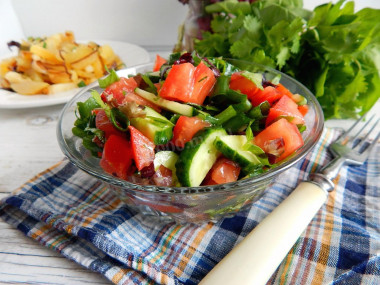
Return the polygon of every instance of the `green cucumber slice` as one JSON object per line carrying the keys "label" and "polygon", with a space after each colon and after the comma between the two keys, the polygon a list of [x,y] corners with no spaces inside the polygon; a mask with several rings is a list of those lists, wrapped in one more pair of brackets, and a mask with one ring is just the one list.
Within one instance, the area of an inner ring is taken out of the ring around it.
{"label": "green cucumber slice", "polygon": [[216,127],[214,128],[206,128],[195,135],[191,141],[185,144],[184,150],[180,154],[179,158],[176,164],[177,176],[182,186],[186,186],[191,187],[200,185],[215,162],[220,155],[220,153],[213,143],[217,137],[227,135],[226,131],[222,128]]}
{"label": "green cucumber slice", "polygon": [[176,186],[180,186],[178,180],[176,173],[176,169],[175,165],[178,160],[179,156],[178,154],[172,151],[160,151],[155,154],[154,163],[154,167],[156,171],[158,169],[161,164],[172,171],[172,175],[173,183]]}
{"label": "green cucumber slice", "polygon": [[144,111],[146,112],[146,116],[144,117],[130,118],[130,124],[136,128],[157,145],[166,144],[172,139],[173,135],[172,129],[173,131],[174,124],[166,118],[151,108],[145,106]]}
{"label": "green cucumber slice", "polygon": [[240,165],[243,172],[248,173],[257,168],[257,166],[261,164],[261,162],[257,156],[250,151],[244,150],[243,146],[247,143],[247,139],[245,135],[227,135],[223,136],[217,137],[214,143],[216,148],[226,157],[234,161]]}
{"label": "green cucumber slice", "polygon": [[193,107],[188,105],[179,103],[174,101],[167,100],[155,95],[155,94],[148,92],[139,88],[135,88],[135,93],[149,101],[159,106],[164,109],[172,112],[178,114],[188,116],[193,116],[195,112]]}

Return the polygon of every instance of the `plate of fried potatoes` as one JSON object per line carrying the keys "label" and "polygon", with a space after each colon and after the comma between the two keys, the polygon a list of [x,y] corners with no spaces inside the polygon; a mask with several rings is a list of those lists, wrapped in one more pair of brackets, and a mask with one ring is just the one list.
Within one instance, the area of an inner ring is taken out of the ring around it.
{"label": "plate of fried potatoes", "polygon": [[130,43],[107,40],[76,40],[72,32],[65,32],[42,38],[29,38],[20,42],[13,41],[7,44],[14,52],[0,58],[0,108],[10,109],[40,107],[65,103],[78,92],[80,88],[88,85],[107,74],[108,70],[113,69],[117,70],[149,62],[150,58],[149,53],[141,47]]}

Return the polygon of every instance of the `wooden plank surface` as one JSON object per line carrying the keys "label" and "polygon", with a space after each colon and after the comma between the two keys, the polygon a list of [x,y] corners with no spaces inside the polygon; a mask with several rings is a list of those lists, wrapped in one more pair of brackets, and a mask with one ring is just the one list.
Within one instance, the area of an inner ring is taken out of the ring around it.
{"label": "wooden plank surface", "polygon": [[[19,110],[0,110],[0,199],[5,197],[35,175],[61,160],[64,156],[59,147],[56,138],[56,128],[58,117],[63,105]],[[110,282],[98,273],[92,272],[57,253],[39,244],[0,219],[0,284],[7,284],[100,284],[110,284]]]}

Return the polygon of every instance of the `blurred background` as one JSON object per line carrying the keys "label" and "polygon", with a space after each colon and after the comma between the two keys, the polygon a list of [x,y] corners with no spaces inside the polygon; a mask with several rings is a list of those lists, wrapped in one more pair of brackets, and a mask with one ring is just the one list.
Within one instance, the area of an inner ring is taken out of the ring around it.
{"label": "blurred background", "polygon": [[5,44],[8,40],[20,40],[20,36],[45,36],[69,30],[73,31],[77,39],[86,40],[114,40],[123,41],[146,47],[162,47],[173,46],[177,39],[178,28],[186,17],[187,7],[176,0],[111,0],[107,1],[97,0],[67,0],[63,1],[53,0],[0,0],[0,40],[1,44],[0,53],[9,52]]}

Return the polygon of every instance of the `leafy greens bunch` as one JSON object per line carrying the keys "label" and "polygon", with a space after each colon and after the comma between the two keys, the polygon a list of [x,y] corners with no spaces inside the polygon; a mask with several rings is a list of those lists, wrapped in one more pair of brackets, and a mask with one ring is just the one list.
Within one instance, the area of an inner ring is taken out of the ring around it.
{"label": "leafy greens bunch", "polygon": [[368,8],[355,12],[353,1],[340,0],[336,4],[328,3],[318,6],[312,11],[304,9],[302,0],[259,0],[252,3],[233,0],[227,0],[208,5],[204,8],[211,16],[210,31],[203,31],[201,39],[195,39],[195,49],[201,56],[220,56],[248,60],[267,65],[280,70],[299,80],[315,94],[324,111],[325,118],[352,118],[369,110],[380,96],[380,10]]}

